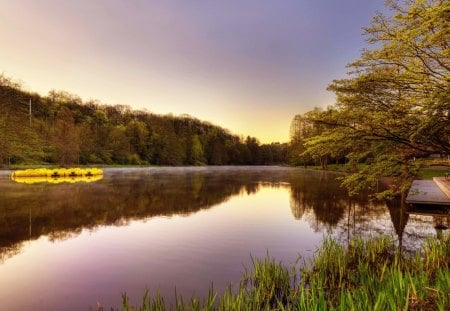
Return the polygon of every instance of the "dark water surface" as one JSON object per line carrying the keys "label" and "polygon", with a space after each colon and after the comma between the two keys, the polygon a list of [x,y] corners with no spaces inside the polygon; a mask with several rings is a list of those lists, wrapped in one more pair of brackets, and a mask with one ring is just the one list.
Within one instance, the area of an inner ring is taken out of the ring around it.
{"label": "dark water surface", "polygon": [[337,174],[289,168],[269,167],[212,167],[199,168],[107,169],[103,179],[95,183],[55,184],[42,183],[29,185],[11,182],[6,173],[0,174],[0,294],[1,308],[5,310],[88,310],[99,302],[107,309],[120,306],[122,292],[126,291],[134,304],[139,302],[147,287],[153,294],[158,288],[170,303],[175,291],[184,295],[205,295],[212,282],[218,291],[222,291],[227,284],[239,282],[244,266],[251,267],[251,256],[264,257],[266,252],[287,264],[293,263],[299,256],[310,258],[326,234],[337,237],[344,243],[356,235],[390,234],[405,249],[412,250],[419,246],[425,236],[438,234],[434,227],[438,224],[450,225],[449,217],[424,213],[413,213],[401,207],[399,203],[372,203],[365,195],[350,199],[336,181]]}

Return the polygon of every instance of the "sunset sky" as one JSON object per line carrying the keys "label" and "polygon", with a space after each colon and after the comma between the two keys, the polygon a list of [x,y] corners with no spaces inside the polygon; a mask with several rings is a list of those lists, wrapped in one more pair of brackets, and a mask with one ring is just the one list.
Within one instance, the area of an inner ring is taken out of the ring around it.
{"label": "sunset sky", "polygon": [[168,1],[120,0],[89,1],[24,0],[0,0],[0,72],[22,82],[26,89],[45,95],[52,89],[63,90],[79,95],[84,99],[97,99],[106,104],[126,104],[135,109],[145,109],[157,113],[189,114],[229,129],[234,134],[255,136],[262,142],[288,141],[290,121],[295,114],[305,112],[316,106],[324,107],[333,103],[334,95],[324,90],[331,80],[343,77],[346,71],[345,65],[356,58],[365,45],[361,27],[367,26],[377,10],[383,11],[384,0],[242,0],[212,1],[190,0]]}

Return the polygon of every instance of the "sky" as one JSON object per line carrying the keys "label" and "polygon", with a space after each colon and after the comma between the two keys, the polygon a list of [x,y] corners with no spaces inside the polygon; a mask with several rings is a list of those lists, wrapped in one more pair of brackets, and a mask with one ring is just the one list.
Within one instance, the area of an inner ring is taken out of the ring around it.
{"label": "sky", "polygon": [[125,104],[137,109],[162,114],[187,114],[229,129],[232,134],[257,137],[263,143],[288,141],[290,123],[295,114],[303,113],[315,107],[325,107],[334,103],[334,94],[325,90],[331,80],[345,77],[346,65],[360,55],[361,49],[367,46],[362,35],[362,27],[368,26],[375,11],[384,11],[383,0],[182,0],[175,1],[137,0],[85,0],[71,1],[49,0],[0,0],[0,73],[22,82],[25,89],[45,95],[51,90],[63,90],[77,95],[86,100],[95,99],[107,104]]}

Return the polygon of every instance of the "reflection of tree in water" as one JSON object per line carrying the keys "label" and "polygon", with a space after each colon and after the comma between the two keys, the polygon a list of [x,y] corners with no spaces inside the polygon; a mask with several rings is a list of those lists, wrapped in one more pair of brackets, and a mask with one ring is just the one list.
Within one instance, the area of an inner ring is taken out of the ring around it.
{"label": "reflection of tree in water", "polygon": [[36,239],[43,235],[48,236],[50,241],[66,239],[77,235],[84,229],[93,229],[99,226],[110,225],[126,225],[129,221],[158,216],[187,215],[208,208],[226,201],[236,195],[257,193],[261,186],[280,187],[290,187],[291,191],[290,205],[294,218],[307,221],[313,230],[332,233],[343,241],[349,241],[354,235],[392,234],[397,236],[400,244],[405,240],[407,245],[414,245],[431,231],[435,233],[433,222],[450,225],[449,217],[410,215],[397,202],[385,203],[369,202],[366,195],[350,198],[335,179],[338,175],[322,172],[311,172],[297,169],[279,168],[270,169],[222,168],[196,169],[161,169],[141,170],[131,174],[112,171],[100,182],[89,184],[41,184],[27,185],[2,182],[0,196],[0,261],[20,252],[23,241]]}
{"label": "reflection of tree in water", "polygon": [[433,222],[435,226],[436,230],[449,230],[450,228],[450,215],[445,216],[443,215],[441,216],[433,216]]}
{"label": "reflection of tree in water", "polygon": [[409,219],[405,233],[405,237],[408,237],[413,243],[420,244],[422,239],[423,239],[431,234],[438,237],[442,235],[443,231],[450,229],[450,209],[448,206],[428,205],[423,205],[421,206],[410,206],[405,209]]}
{"label": "reflection of tree in water", "polygon": [[44,184],[24,185],[5,182],[0,195],[0,255],[8,257],[18,252],[22,241],[36,239],[43,235],[47,235],[51,241],[66,239],[78,234],[85,228],[91,229],[103,225],[123,225],[132,220],[158,216],[187,215],[219,204],[240,193],[257,193],[261,181],[273,184],[287,181],[288,169],[266,170],[254,170],[221,169],[193,169],[189,170],[175,169],[156,169],[136,172],[132,174],[114,173],[109,174],[100,182],[89,184]]}
{"label": "reflection of tree in water", "polygon": [[245,191],[247,194],[248,195],[255,194],[259,191],[260,187],[260,185],[256,183],[251,183],[253,184],[249,184],[245,185]]}
{"label": "reflection of tree in water", "polygon": [[19,243],[11,245],[11,246],[0,247],[0,263],[1,263],[7,259],[16,255],[19,254],[22,247],[22,242],[19,242]]}
{"label": "reflection of tree in water", "polygon": [[441,205],[411,205],[406,208],[406,212],[413,217],[421,217],[419,216],[428,217],[432,217],[434,226],[438,229],[446,229],[450,228],[450,206],[445,205],[439,206]]}
{"label": "reflection of tree in water", "polygon": [[400,249],[404,248],[403,247],[403,237],[405,228],[408,222],[409,216],[406,212],[406,206],[400,199],[396,199],[391,201],[386,202],[386,203],[390,216],[398,241]]}
{"label": "reflection of tree in water", "polygon": [[394,199],[396,200],[388,201],[386,202],[393,226],[397,235],[400,241],[409,218],[409,216],[406,212],[406,207],[403,202],[402,202],[398,199]]}
{"label": "reflection of tree in water", "polygon": [[297,219],[307,218],[312,228],[316,231],[324,231],[331,232],[345,216],[346,208],[354,201],[360,202],[364,203],[368,202],[365,196],[355,199],[350,199],[344,190],[340,188],[339,183],[336,179],[339,175],[332,174],[324,172],[318,172],[307,174],[300,171],[291,171],[291,208],[293,216]]}
{"label": "reflection of tree in water", "polygon": [[343,242],[349,242],[353,236],[369,236],[385,234],[392,235],[396,240],[401,249],[404,245],[407,250],[413,250],[417,248],[425,237],[431,235],[439,233],[435,230],[435,226],[449,227],[450,221],[448,213],[435,215],[431,215],[432,211],[429,206],[420,215],[412,215],[400,200],[385,202],[369,201],[367,195],[363,194],[357,197],[348,197],[336,180],[325,173],[309,174],[302,174],[292,170],[291,175],[291,197],[290,204],[293,216],[297,219],[305,220],[317,232],[324,232],[331,233]]}

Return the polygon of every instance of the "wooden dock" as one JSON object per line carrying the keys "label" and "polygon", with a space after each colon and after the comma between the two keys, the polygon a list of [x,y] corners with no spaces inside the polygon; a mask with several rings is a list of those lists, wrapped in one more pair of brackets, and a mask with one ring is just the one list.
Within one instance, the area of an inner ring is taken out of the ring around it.
{"label": "wooden dock", "polygon": [[440,189],[445,193],[448,198],[450,198],[450,178],[448,177],[434,177],[433,180]]}
{"label": "wooden dock", "polygon": [[414,180],[408,194],[406,199],[406,203],[415,204],[443,205],[450,205],[450,197],[445,193],[450,190],[450,184],[444,179],[440,180]]}

